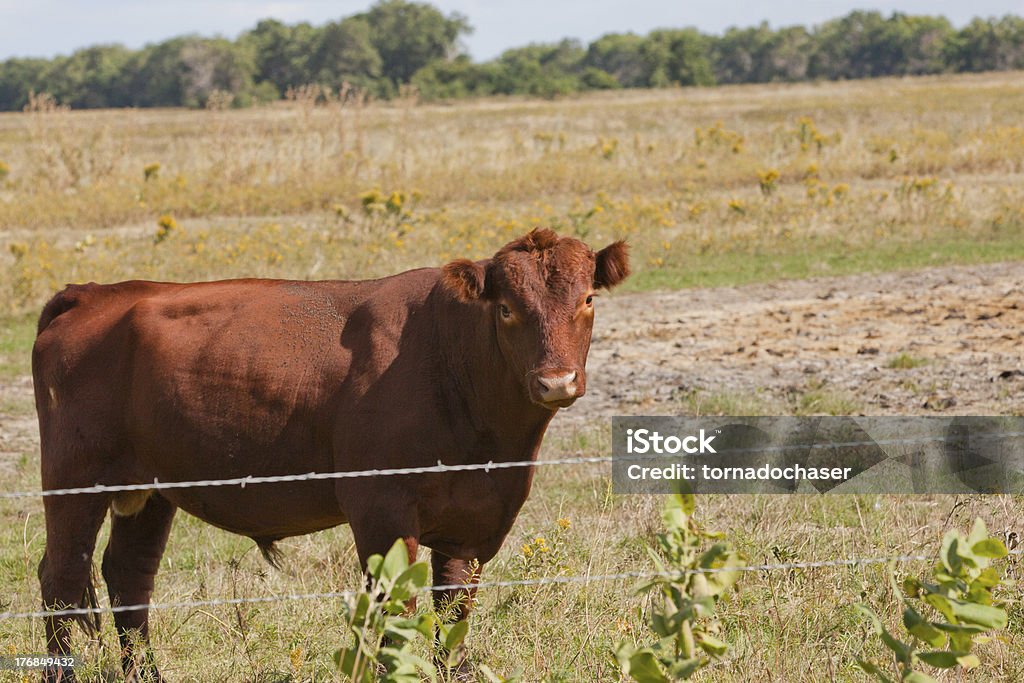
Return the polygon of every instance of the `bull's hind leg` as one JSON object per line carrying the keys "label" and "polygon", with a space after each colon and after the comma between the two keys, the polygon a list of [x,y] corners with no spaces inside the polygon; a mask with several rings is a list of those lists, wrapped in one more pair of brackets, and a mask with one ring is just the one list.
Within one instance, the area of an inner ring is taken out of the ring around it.
{"label": "bull's hind leg", "polygon": [[[97,534],[103,522],[109,503],[109,496],[101,493],[44,497],[44,507],[46,527],[46,548],[38,572],[44,609],[53,610],[95,606],[94,591],[91,580],[92,560]],[[87,615],[76,617],[46,617],[45,624],[48,653],[52,655],[76,654],[70,651],[71,624],[76,619],[89,631],[98,629],[98,615]],[[74,677],[70,670],[52,669],[44,672],[44,681],[73,681]]]}
{"label": "bull's hind leg", "polygon": [[[112,605],[148,605],[153,591],[154,582],[170,531],[176,507],[159,494],[153,494],[148,500],[136,501],[136,509],[120,507],[115,499],[109,542],[103,555],[102,572],[107,585]],[[121,647],[122,666],[128,681],[161,681],[160,676],[149,649],[148,607],[115,613],[114,619]],[[141,661],[135,649],[136,643],[143,646]]]}

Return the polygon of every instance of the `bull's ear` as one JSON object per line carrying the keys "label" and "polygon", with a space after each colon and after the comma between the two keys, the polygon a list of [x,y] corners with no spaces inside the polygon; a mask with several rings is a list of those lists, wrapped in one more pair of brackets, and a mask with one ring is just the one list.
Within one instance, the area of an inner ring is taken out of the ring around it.
{"label": "bull's ear", "polygon": [[625,242],[620,240],[615,242],[596,253],[596,266],[594,278],[594,289],[601,288],[609,289],[617,285],[630,274],[628,246]]}
{"label": "bull's ear", "polygon": [[469,302],[481,298],[485,290],[486,273],[483,266],[467,259],[459,259],[443,266],[441,279],[443,286],[462,302]]}

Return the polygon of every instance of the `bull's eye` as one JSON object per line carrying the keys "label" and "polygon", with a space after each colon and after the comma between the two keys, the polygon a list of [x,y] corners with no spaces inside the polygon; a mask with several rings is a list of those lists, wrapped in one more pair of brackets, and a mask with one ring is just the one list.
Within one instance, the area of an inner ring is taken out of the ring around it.
{"label": "bull's eye", "polygon": [[593,304],[593,299],[594,299],[593,295],[588,295],[585,300],[585,304],[588,306],[592,306]]}
{"label": "bull's eye", "polygon": [[511,318],[511,311],[509,307],[504,304],[500,304],[500,313],[502,317],[507,320]]}

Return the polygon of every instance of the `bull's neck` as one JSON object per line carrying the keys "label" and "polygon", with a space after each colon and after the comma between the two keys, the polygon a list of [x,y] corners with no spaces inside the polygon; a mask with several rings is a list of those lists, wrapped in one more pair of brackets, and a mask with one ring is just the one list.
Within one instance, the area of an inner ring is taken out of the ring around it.
{"label": "bull's neck", "polygon": [[458,303],[442,291],[435,291],[437,304],[436,331],[438,336],[441,380],[449,404],[461,408],[460,414],[467,415],[472,429],[478,432],[490,432],[520,453],[515,457],[523,457],[522,447],[537,446],[554,413],[533,403],[527,396],[521,378],[517,377],[499,349],[494,319],[486,305]]}

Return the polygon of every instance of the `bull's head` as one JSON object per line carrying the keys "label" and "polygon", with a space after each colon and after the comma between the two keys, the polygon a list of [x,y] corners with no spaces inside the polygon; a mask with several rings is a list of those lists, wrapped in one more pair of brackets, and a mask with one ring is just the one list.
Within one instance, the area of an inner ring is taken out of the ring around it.
{"label": "bull's head", "polygon": [[443,267],[443,284],[461,301],[489,306],[500,350],[516,375],[521,377],[523,389],[533,402],[551,410],[568,406],[585,393],[586,381],[585,366],[591,340],[596,290],[612,288],[629,275],[628,246],[620,240],[595,253],[580,240],[560,237],[549,229],[535,229],[527,235],[506,245],[488,261],[457,260]]}

